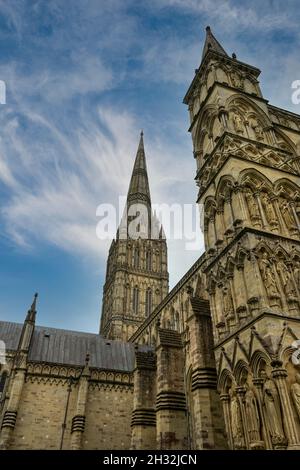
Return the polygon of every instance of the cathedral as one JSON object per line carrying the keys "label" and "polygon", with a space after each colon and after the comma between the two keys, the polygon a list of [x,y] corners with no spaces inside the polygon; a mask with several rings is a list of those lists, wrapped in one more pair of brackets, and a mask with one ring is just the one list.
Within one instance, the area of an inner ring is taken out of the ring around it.
{"label": "cathedral", "polygon": [[[23,323],[0,322],[0,339],[6,345],[6,362],[0,366],[0,449],[178,449],[285,450],[300,449],[300,116],[272,105],[262,94],[258,79],[261,70],[239,60],[234,53],[230,57],[207,26],[201,62],[183,99],[188,108],[196,167],[197,201],[203,209],[202,221],[206,250],[171,291],[168,286],[167,243],[163,230],[152,211],[143,135],[141,134],[128,191],[126,208],[119,228],[109,250],[104,287],[100,333],[96,334],[50,328],[36,324],[37,294]],[[143,207],[145,215],[138,224],[139,237],[132,236],[129,228],[134,219],[132,207]]]}

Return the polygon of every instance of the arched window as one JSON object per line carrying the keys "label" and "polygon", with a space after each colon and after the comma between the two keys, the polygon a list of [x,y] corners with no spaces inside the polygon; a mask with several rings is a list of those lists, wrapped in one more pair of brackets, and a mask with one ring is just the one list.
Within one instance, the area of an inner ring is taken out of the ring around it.
{"label": "arched window", "polygon": [[146,291],[145,306],[145,312],[146,316],[149,316],[151,314],[152,310],[152,292],[150,288],[149,287]]}
{"label": "arched window", "polygon": [[139,311],[139,290],[137,286],[135,286],[133,290],[133,313],[137,315]]}
{"label": "arched window", "polygon": [[152,269],[152,254],[150,249],[148,249],[146,253],[146,270],[151,271]]}
{"label": "arched window", "polygon": [[134,268],[137,268],[138,270],[139,266],[140,254],[139,248],[135,248],[134,253]]}

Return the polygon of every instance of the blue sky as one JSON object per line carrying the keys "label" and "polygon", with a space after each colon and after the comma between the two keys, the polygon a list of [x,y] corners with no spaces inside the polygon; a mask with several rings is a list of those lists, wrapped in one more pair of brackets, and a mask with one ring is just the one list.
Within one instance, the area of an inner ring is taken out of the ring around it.
{"label": "blue sky", "polygon": [[[206,24],[210,25],[214,33],[228,53],[236,52],[239,59],[262,69],[261,84],[264,95],[275,105],[300,113],[300,107],[291,103],[291,82],[300,78],[299,48],[300,44],[300,10],[298,1],[170,0],[135,1],[131,0],[0,0],[0,78],[7,84],[7,105],[0,105],[0,319],[22,322],[34,292],[39,291],[38,324],[94,332],[98,330],[103,282],[108,244],[96,238],[96,207],[103,202],[116,204],[119,194],[126,194],[138,141],[140,128],[144,130],[149,177],[153,203],[194,202],[196,198],[195,173],[191,139],[188,133],[188,114],[182,99],[200,61]],[[170,286],[174,285],[203,250],[201,238],[198,250],[185,252],[179,242],[169,242]]]}

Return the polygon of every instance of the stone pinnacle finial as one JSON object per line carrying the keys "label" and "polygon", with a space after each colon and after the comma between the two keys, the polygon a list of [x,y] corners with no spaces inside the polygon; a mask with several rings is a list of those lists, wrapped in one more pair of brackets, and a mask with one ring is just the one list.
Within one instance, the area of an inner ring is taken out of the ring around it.
{"label": "stone pinnacle finial", "polygon": [[27,315],[26,320],[30,321],[34,321],[35,320],[36,310],[36,305],[37,301],[38,293],[35,293],[34,296],[34,298],[30,308],[28,311]]}
{"label": "stone pinnacle finial", "polygon": [[30,311],[35,311],[36,309],[36,305],[38,294],[37,292],[36,294],[35,292],[33,301],[31,305]]}
{"label": "stone pinnacle finial", "polygon": [[206,26],[206,37],[202,55],[202,61],[208,51],[211,50],[218,53],[228,57],[227,53],[215,37],[212,32],[210,26]]}

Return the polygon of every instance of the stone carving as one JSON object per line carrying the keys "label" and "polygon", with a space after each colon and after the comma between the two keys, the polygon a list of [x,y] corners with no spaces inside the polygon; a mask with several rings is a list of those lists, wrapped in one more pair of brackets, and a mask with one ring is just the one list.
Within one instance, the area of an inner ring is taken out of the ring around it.
{"label": "stone carving", "polygon": [[300,158],[300,141],[299,139],[296,145],[296,152],[297,156],[299,156]]}
{"label": "stone carving", "polygon": [[268,258],[268,253],[264,252],[260,261],[260,268],[262,276],[262,279],[267,292],[270,298],[278,298],[279,294],[274,272],[273,272],[271,263]]}
{"label": "stone carving", "polygon": [[259,140],[263,140],[264,138],[264,132],[262,127],[256,118],[255,116],[254,118],[252,118],[250,123],[251,127],[253,130],[255,134],[255,137]]}
{"label": "stone carving", "polygon": [[299,260],[296,260],[294,266],[294,276],[296,285],[299,290],[300,288],[300,264]]}
{"label": "stone carving", "polygon": [[284,291],[287,296],[295,298],[297,296],[292,276],[292,273],[288,268],[285,263],[281,258],[277,263],[277,271],[279,275],[283,285]]}
{"label": "stone carving", "polygon": [[239,114],[234,113],[233,118],[233,122],[235,131],[238,133],[244,133],[244,125],[242,119]]}
{"label": "stone carving", "polygon": [[297,373],[296,376],[296,382],[291,385],[291,393],[293,400],[293,401],[300,421],[300,373]]}
{"label": "stone carving", "polygon": [[268,222],[272,224],[276,223],[277,220],[273,205],[267,193],[266,192],[262,192],[261,194],[261,198],[263,206],[265,211],[266,217]]}
{"label": "stone carving", "polygon": [[295,228],[295,221],[294,217],[291,212],[291,209],[288,202],[285,200],[283,200],[280,206],[282,215],[285,223],[288,229],[291,230]]}
{"label": "stone carving", "polygon": [[249,188],[245,188],[244,193],[246,200],[249,212],[251,222],[255,225],[261,226],[260,222],[261,220],[259,208],[255,198],[252,193],[252,192]]}
{"label": "stone carving", "polygon": [[240,75],[234,69],[230,74],[230,76],[233,87],[239,88],[243,88],[243,81]]}
{"label": "stone carving", "polygon": [[241,449],[245,448],[242,420],[240,407],[237,395],[233,388],[230,391],[230,406],[231,424],[233,443],[235,449]]}
{"label": "stone carving", "polygon": [[232,297],[229,286],[223,288],[223,298],[224,314],[226,318],[230,319],[234,317],[234,309]]}
{"label": "stone carving", "polygon": [[256,444],[261,441],[260,432],[260,426],[261,428],[260,420],[257,403],[255,395],[252,389],[249,388],[245,395],[245,409],[247,421],[247,427],[249,438],[250,443]]}
{"label": "stone carving", "polygon": [[248,207],[251,220],[256,221],[260,219],[260,214],[258,206],[254,197],[250,189],[248,188],[246,188],[244,192],[246,199]]}
{"label": "stone carving", "polygon": [[284,444],[286,440],[284,434],[280,406],[280,401],[276,385],[274,383],[267,375],[264,369],[261,373],[261,377],[265,379],[263,390],[263,405],[265,413],[266,421],[268,429],[273,445],[276,446]]}

